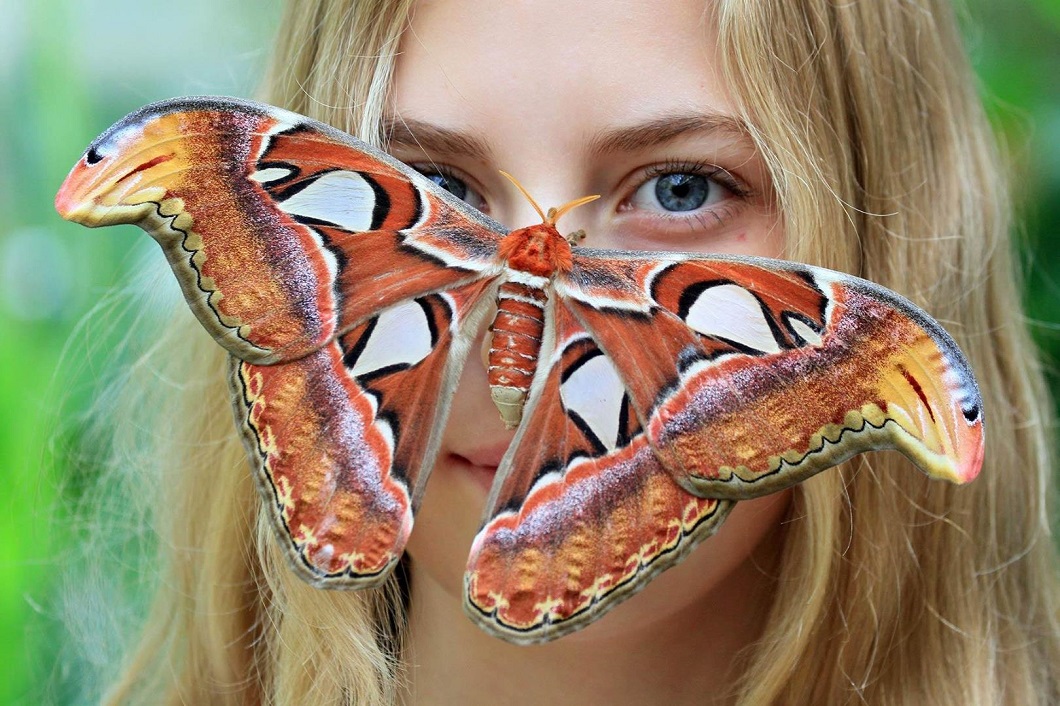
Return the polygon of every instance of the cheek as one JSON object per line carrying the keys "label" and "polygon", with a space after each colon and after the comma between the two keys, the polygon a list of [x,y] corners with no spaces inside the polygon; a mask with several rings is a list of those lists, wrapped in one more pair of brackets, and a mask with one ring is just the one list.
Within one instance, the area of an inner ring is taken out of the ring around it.
{"label": "cheek", "polygon": [[[781,217],[768,205],[744,204],[730,217],[721,221],[716,227],[702,228],[669,225],[663,228],[649,219],[624,218],[612,221],[602,217],[583,226],[589,235],[583,245],[587,247],[626,250],[688,252],[709,256],[715,254],[778,258],[785,257],[787,241]],[[566,227],[573,230],[573,225],[565,222]]]}
{"label": "cheek", "polygon": [[462,580],[472,542],[479,527],[484,506],[485,495],[474,481],[470,479],[464,469],[441,458],[432,472],[423,503],[416,517],[414,529],[407,546],[407,551],[413,562],[415,571],[424,571],[450,595],[458,598],[462,596]]}
{"label": "cheek", "polygon": [[753,500],[738,503],[715,535],[706,540],[682,563],[664,574],[645,590],[646,607],[662,610],[665,604],[675,611],[685,604],[720,595],[740,595],[765,574],[772,573],[771,557],[778,552],[782,539],[782,525],[788,514],[792,491],[788,490]]}
{"label": "cheek", "polygon": [[785,257],[786,239],[784,229],[778,217],[771,211],[755,212],[745,226],[723,234],[712,251],[729,254],[774,258]]}

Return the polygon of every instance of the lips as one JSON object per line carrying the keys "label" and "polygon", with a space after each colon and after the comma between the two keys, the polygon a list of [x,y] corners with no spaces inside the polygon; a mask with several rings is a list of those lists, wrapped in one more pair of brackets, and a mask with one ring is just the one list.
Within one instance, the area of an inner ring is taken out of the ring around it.
{"label": "lips", "polygon": [[505,442],[488,446],[474,447],[466,449],[452,449],[451,454],[460,458],[472,465],[496,469],[499,465],[511,442],[505,440]]}
{"label": "lips", "polygon": [[501,460],[508,448],[508,443],[456,450],[451,450],[448,455],[451,462],[462,467],[478,482],[488,491],[492,484]]}

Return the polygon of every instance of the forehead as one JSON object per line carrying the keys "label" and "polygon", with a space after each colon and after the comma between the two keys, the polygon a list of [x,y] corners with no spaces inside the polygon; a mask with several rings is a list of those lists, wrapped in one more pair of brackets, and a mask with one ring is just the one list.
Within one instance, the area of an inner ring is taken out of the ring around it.
{"label": "forehead", "polygon": [[543,111],[577,115],[591,114],[619,120],[655,117],[664,112],[727,112],[731,103],[717,68],[715,32],[704,0],[669,0],[661,2],[538,0],[534,2],[454,0],[424,0],[415,4],[412,25],[401,41],[392,103],[402,112],[437,123],[489,121],[496,114],[508,120],[535,121]]}

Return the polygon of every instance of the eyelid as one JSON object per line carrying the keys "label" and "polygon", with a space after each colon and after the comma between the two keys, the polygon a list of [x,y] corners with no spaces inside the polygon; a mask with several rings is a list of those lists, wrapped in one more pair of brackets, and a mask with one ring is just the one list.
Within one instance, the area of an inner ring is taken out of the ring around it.
{"label": "eyelid", "polygon": [[[738,223],[749,214],[757,212],[757,201],[761,186],[712,161],[682,158],[658,160],[629,171],[611,191],[617,196],[610,229],[615,246],[623,249],[708,251]],[[637,197],[640,192],[651,188],[652,181],[668,174],[693,174],[709,179],[723,194],[721,199],[688,211],[668,211],[659,203],[652,204],[639,202]],[[738,165],[751,164],[742,158]],[[721,251],[729,249],[723,245]]]}
{"label": "eyelid", "polygon": [[[735,175],[732,171],[706,160],[675,159],[666,159],[638,168],[623,180],[617,190],[622,195],[616,206],[617,211],[631,215],[638,212],[656,219],[685,222],[705,214],[713,214],[716,218],[725,212],[730,212],[734,206],[745,204],[755,198],[756,192],[745,180]],[[721,203],[687,212],[665,212],[639,208],[634,205],[634,200],[639,191],[653,180],[669,174],[695,174],[712,180],[730,193],[730,197]]]}
{"label": "eyelid", "polygon": [[642,169],[640,177],[634,186],[633,193],[638,188],[652,179],[669,174],[684,173],[703,176],[717,181],[736,196],[742,198],[752,198],[755,194],[752,188],[744,181],[725,168],[707,161],[691,161],[673,159],[650,165]]}

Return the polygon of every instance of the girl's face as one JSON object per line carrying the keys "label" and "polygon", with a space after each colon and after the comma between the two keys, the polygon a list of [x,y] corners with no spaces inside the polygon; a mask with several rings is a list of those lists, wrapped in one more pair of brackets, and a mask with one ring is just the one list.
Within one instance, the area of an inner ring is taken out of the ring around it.
{"label": "girl's face", "polygon": [[[584,228],[588,247],[733,253],[778,257],[785,246],[767,170],[736,115],[718,66],[713,28],[701,1],[652,3],[604,0],[473,3],[468,0],[425,0],[417,4],[411,27],[402,40],[388,117],[393,136],[391,151],[511,229],[540,222],[531,206],[498,171],[513,173],[545,209],[591,193],[602,195],[598,201],[574,210],[560,222],[561,233]],[[417,601],[427,591],[458,612],[462,593],[461,577],[496,468],[511,439],[490,399],[482,357],[471,355],[459,384],[444,441],[409,543]],[[656,579],[644,592],[583,633],[587,636],[680,614],[685,607],[709,601],[710,593],[739,588],[755,548],[774,546],[790,495],[786,493],[739,504],[716,536],[706,541],[680,566]]]}

